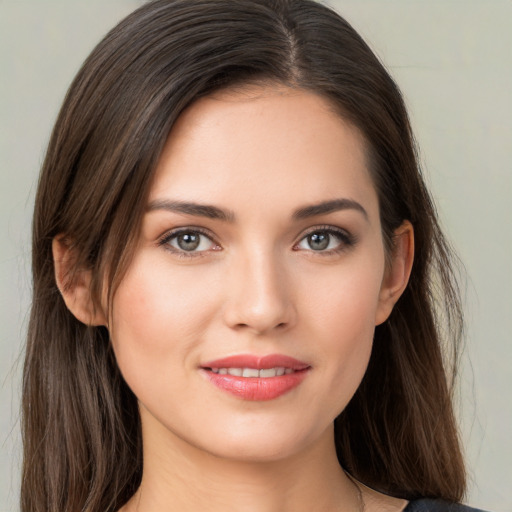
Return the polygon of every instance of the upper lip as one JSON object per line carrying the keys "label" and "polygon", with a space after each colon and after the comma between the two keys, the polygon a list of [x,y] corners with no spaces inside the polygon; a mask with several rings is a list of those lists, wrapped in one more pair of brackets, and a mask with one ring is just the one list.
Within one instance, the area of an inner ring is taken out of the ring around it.
{"label": "upper lip", "polygon": [[271,354],[262,356],[249,354],[240,354],[206,362],[200,365],[203,368],[242,368],[265,369],[280,367],[289,368],[296,371],[305,369],[311,366],[306,363],[298,360],[292,357],[280,354]]}

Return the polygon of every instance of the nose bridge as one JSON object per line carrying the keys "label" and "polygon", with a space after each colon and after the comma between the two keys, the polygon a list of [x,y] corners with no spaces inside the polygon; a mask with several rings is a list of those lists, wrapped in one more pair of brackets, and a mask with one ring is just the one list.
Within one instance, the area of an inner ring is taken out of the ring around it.
{"label": "nose bridge", "polygon": [[275,328],[283,328],[291,325],[295,319],[294,307],[288,284],[288,277],[284,263],[276,252],[269,249],[260,248],[254,251],[254,247],[249,251],[244,251],[233,261],[229,279],[230,283],[225,314],[226,322],[233,328],[245,328],[258,333],[263,333]]}

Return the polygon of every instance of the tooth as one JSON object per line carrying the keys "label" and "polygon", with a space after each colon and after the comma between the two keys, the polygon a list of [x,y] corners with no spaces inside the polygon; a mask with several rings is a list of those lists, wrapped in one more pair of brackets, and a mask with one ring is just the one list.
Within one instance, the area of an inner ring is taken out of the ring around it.
{"label": "tooth", "polygon": [[259,377],[259,369],[245,368],[243,370],[242,376],[245,377]]}
{"label": "tooth", "polygon": [[211,372],[221,375],[229,375],[241,377],[252,378],[269,378],[277,376],[287,375],[295,372],[292,368],[277,367],[273,367],[275,368],[263,369],[260,370],[252,368],[210,368]]}

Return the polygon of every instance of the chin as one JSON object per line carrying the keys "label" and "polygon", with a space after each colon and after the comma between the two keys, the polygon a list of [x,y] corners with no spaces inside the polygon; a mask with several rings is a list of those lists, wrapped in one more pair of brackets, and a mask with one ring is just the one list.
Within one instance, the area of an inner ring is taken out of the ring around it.
{"label": "chin", "polygon": [[313,427],[307,428],[303,425],[298,425],[296,421],[288,423],[282,420],[274,422],[258,422],[254,421],[250,424],[243,424],[227,426],[220,426],[218,430],[214,428],[198,447],[216,457],[244,462],[264,463],[288,459],[306,450],[313,444],[323,437],[322,429]]}
{"label": "chin", "polygon": [[218,458],[240,462],[255,463],[266,463],[275,462],[288,459],[301,451],[307,446],[306,443],[294,443],[284,439],[265,439],[254,438],[245,441],[239,440],[235,441],[229,440],[222,446],[218,445],[209,450],[210,454]]}

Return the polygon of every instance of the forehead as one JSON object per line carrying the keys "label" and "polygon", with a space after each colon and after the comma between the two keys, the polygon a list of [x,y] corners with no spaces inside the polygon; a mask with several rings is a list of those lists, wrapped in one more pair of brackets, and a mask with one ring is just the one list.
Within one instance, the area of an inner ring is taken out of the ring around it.
{"label": "forehead", "polygon": [[228,203],[233,209],[242,208],[252,200],[292,207],[297,203],[308,203],[342,197],[375,203],[367,208],[376,207],[376,197],[367,164],[364,139],[357,129],[338,115],[326,99],[310,92],[282,87],[248,87],[244,89],[223,91],[196,101],[181,115],[170,134],[159,162],[150,194],[150,201],[170,196],[174,199]]}

